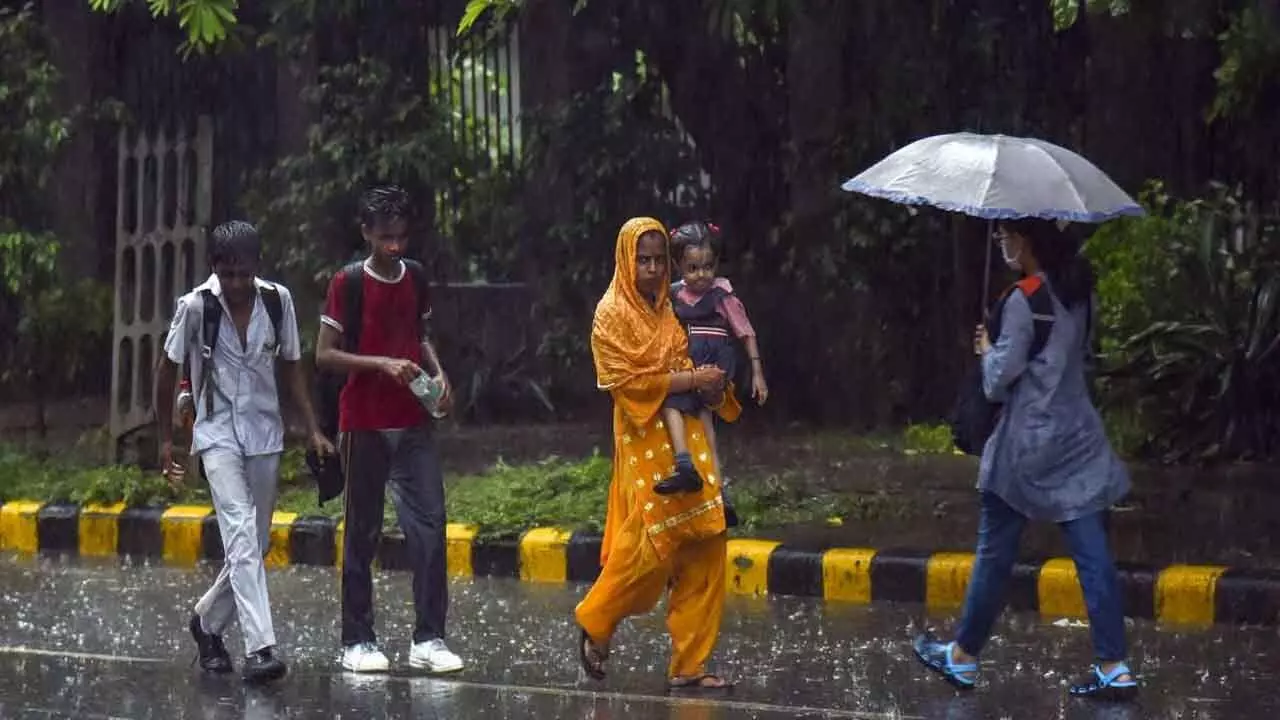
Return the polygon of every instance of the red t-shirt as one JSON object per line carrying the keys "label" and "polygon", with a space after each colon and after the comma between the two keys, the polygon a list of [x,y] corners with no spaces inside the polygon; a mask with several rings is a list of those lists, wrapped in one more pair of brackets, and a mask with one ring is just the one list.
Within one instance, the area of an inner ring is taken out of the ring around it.
{"label": "red t-shirt", "polygon": [[[366,264],[362,273],[351,277],[339,272],[330,283],[322,321],[342,333],[347,290],[345,282],[362,281],[362,313],[357,354],[410,360],[422,364],[421,327],[428,310],[420,314],[412,275],[402,265],[398,278],[383,278],[373,273]],[[409,389],[383,372],[351,372],[339,398],[339,427],[340,431],[400,429],[423,424],[426,416],[421,405]],[[418,290],[426,297],[427,288]],[[423,307],[430,308],[424,300]]]}

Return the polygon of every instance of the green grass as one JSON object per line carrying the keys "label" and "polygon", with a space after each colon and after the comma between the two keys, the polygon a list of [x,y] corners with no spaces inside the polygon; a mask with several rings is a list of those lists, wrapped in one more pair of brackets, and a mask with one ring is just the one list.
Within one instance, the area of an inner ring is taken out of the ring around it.
{"label": "green grass", "polygon": [[750,534],[754,531],[775,529],[799,525],[841,525],[846,522],[894,516],[902,507],[901,500],[895,501],[887,494],[872,494],[813,492],[813,484],[793,473],[771,475],[761,480],[735,481],[728,490],[728,494],[736,509],[741,522],[736,534]]}

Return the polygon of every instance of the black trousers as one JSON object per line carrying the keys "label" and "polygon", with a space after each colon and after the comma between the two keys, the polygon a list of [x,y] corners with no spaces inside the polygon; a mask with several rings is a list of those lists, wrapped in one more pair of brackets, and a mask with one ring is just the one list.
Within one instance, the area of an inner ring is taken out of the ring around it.
{"label": "black trousers", "polygon": [[401,430],[353,431],[345,434],[343,447],[347,475],[344,505],[345,530],[341,576],[342,584],[342,642],[344,646],[375,641],[371,566],[377,553],[384,517],[384,497],[388,482],[407,545],[407,555],[413,575],[412,587],[416,618],[413,639],[415,643],[444,637],[448,595],[443,478],[434,439],[426,426]]}

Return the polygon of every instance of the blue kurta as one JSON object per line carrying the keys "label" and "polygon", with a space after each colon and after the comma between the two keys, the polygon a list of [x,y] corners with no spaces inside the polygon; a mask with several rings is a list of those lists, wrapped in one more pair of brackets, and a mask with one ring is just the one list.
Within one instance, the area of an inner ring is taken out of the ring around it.
{"label": "blue kurta", "polygon": [[1020,513],[1034,520],[1065,522],[1105,510],[1125,496],[1130,488],[1127,470],[1111,448],[1101,418],[1089,396],[1085,370],[1089,361],[1088,312],[1083,303],[1069,311],[1054,297],[1055,322],[1043,351],[1029,361],[1027,356],[1034,334],[1032,311],[1023,293],[1014,291],[1004,304],[1000,336],[982,358],[984,390],[989,400],[1005,403],[999,421],[985,446],[980,465],[979,490],[993,492]]}

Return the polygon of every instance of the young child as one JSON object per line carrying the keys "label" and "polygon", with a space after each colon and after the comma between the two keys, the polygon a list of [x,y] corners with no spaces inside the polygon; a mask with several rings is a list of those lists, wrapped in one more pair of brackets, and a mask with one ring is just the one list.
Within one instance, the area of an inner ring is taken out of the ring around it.
{"label": "young child", "polygon": [[[768,393],[755,332],[748,318],[743,304],[734,293],[728,280],[716,275],[720,241],[720,228],[706,222],[689,222],[671,232],[671,252],[682,279],[672,285],[671,295],[675,313],[685,327],[689,337],[689,353],[695,367],[714,365],[722,369],[729,380],[735,376],[737,361],[735,338],[745,345],[752,367],[752,396],[761,406],[766,402]],[[684,415],[699,416],[704,425],[716,468],[721,468],[711,408],[720,405],[722,396],[705,396],[693,391],[668,396],[662,411],[676,455],[675,473],[653,486],[658,494],[669,494],[698,491],[703,485],[684,440]]]}

